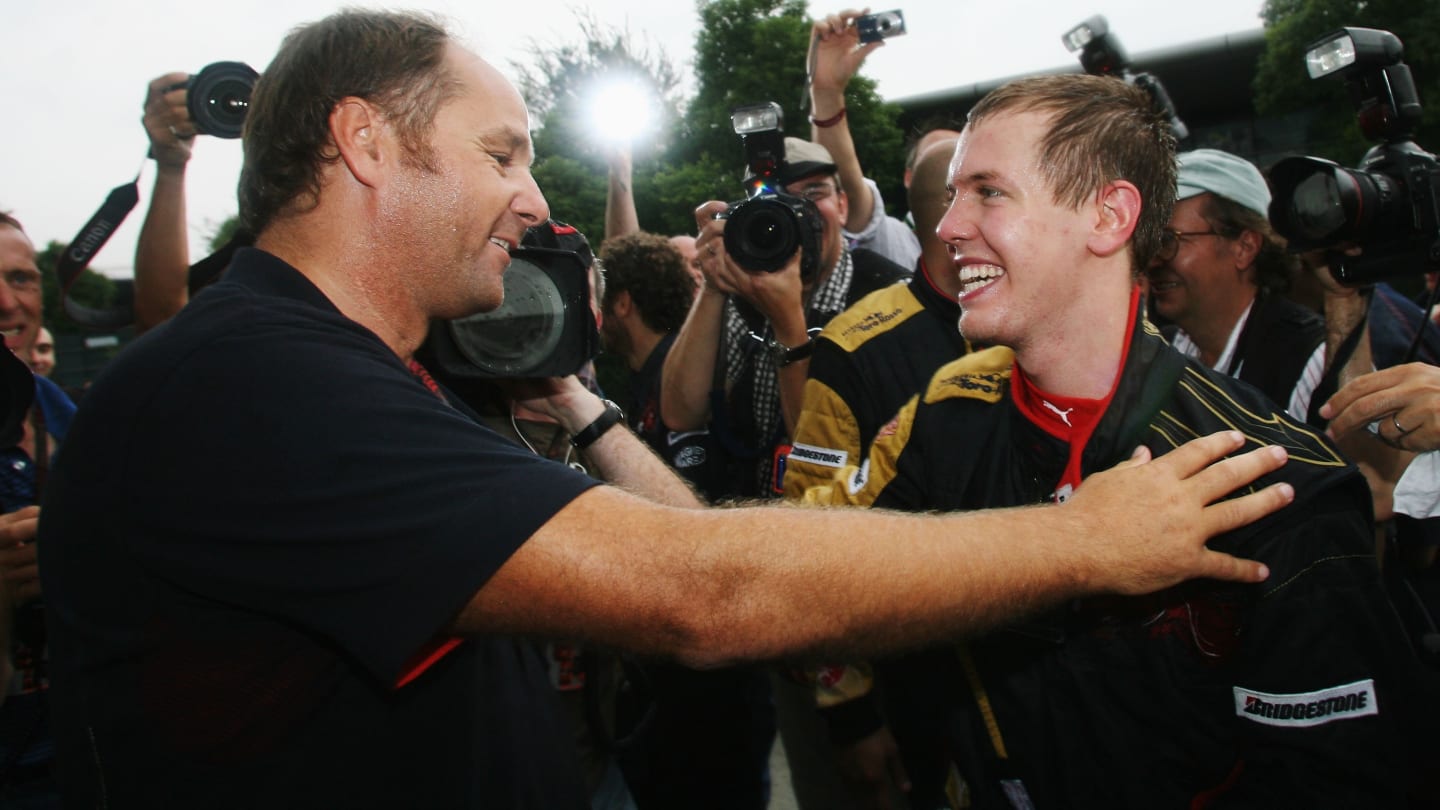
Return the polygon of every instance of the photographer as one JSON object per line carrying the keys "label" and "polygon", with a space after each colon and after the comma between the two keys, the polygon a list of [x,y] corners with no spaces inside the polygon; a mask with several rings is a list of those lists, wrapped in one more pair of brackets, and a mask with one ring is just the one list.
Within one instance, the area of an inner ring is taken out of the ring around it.
{"label": "photographer", "polygon": [[1324,323],[1318,315],[1283,295],[1288,288],[1294,260],[1266,217],[1272,197],[1262,174],[1252,163],[1238,156],[1215,149],[1200,149],[1178,154],[1177,202],[1161,237],[1161,247],[1148,269],[1152,311],[1172,323],[1164,333],[1177,350],[1220,372],[1234,376],[1258,388],[1297,420],[1306,420],[1324,362]]}
{"label": "photographer", "polygon": [[884,44],[884,40],[861,44],[855,18],[864,12],[848,9],[814,22],[807,64],[811,66],[810,84],[812,140],[827,149],[835,160],[843,187],[853,190],[845,222],[845,237],[850,247],[869,249],[903,267],[913,267],[921,252],[921,245],[915,233],[903,222],[887,215],[878,185],[864,176],[846,118],[845,89],[868,55]]}
{"label": "photographer", "polygon": [[699,233],[696,246],[705,281],[666,361],[662,377],[662,409],[667,427],[681,432],[709,426],[736,458],[731,495],[777,497],[783,490],[775,460],[782,456],[800,409],[812,337],[833,317],[873,290],[907,278],[908,270],[866,250],[851,251],[844,245],[843,230],[849,201],[831,155],[823,147],[797,138],[784,138],[785,158],[777,173],[778,184],[788,194],[807,200],[817,208],[822,226],[816,277],[801,280],[801,249],[777,272],[749,272],[725,249],[726,203],[710,200],[695,211]]}

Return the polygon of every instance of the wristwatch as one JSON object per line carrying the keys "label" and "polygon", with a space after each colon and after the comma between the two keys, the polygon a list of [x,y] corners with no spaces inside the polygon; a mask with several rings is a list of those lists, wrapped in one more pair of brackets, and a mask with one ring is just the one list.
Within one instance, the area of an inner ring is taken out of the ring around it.
{"label": "wristwatch", "polygon": [[793,363],[811,356],[814,344],[814,333],[808,335],[805,343],[794,347],[788,347],[772,338],[766,340],[764,347],[777,368],[783,368]]}
{"label": "wristwatch", "polygon": [[607,398],[603,402],[606,410],[587,426],[572,436],[570,440],[572,446],[578,449],[583,449],[592,444],[611,428],[623,421],[625,417],[623,410],[615,403]]}

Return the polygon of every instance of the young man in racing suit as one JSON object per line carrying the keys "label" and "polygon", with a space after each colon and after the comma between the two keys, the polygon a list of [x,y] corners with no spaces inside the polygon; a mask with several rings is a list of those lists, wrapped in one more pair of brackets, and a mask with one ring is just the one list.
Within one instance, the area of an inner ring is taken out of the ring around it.
{"label": "young man in racing suit", "polygon": [[1136,277],[1155,251],[1175,197],[1173,139],[1143,93],[1109,78],[1070,75],[1021,80],[994,92],[974,109],[950,166],[951,205],[939,227],[962,283],[960,329],[967,339],[996,346],[941,367],[927,389],[881,430],[866,462],[807,492],[807,500],[921,510],[989,508],[1065,500],[1082,479],[1144,443],[1157,455],[1218,427],[1241,430],[1252,441],[1287,445],[1292,462],[1279,475],[1297,489],[1296,504],[1267,520],[1212,541],[1212,546],[1264,560],[1274,573],[1266,583],[1250,586],[1195,581],[1149,597],[1082,600],[953,648],[891,663],[930,672],[935,715],[945,717],[947,753],[958,767],[948,799],[956,807],[1318,807],[1396,806],[1407,788],[1402,720],[1436,706],[1379,582],[1370,536],[1369,495],[1360,476],[1322,436],[1287,418],[1252,388],[1187,360],[1162,341],[1142,315]]}

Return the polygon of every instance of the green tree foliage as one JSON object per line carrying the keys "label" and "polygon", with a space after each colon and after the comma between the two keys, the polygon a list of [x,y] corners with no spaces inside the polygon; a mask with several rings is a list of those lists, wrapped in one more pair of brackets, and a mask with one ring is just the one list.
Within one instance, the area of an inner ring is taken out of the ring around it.
{"label": "green tree foliage", "polygon": [[1315,106],[1320,112],[1311,122],[1307,136],[1314,154],[1353,166],[1371,145],[1358,130],[1354,106],[1342,81],[1337,78],[1310,80],[1305,70],[1304,52],[1313,41],[1343,26],[1386,29],[1397,35],[1405,45],[1404,59],[1412,71],[1424,110],[1423,122],[1413,139],[1428,151],[1440,151],[1440,3],[1411,0],[1266,0],[1261,14],[1266,24],[1266,46],[1254,83],[1257,111],[1264,115],[1278,115]]}
{"label": "green tree foliage", "polygon": [[[214,231],[207,241],[208,247],[212,252],[218,250],[229,242],[234,236],[239,226],[239,216],[235,214],[222,221],[215,227]],[[193,257],[197,260],[203,257]]]}
{"label": "green tree foliage", "polygon": [[[665,113],[656,140],[635,146],[633,188],[641,227],[662,234],[694,233],[693,208],[709,199],[735,200],[742,196],[744,149],[729,120],[735,106],[773,100],[783,105],[788,134],[809,138],[810,126],[801,106],[811,25],[804,0],[697,0],[701,26],[695,42],[696,93],[681,115],[677,76],[664,55],[637,46],[627,34],[582,17],[583,43],[537,48],[539,62],[532,68],[515,65],[521,90],[534,117],[536,153],[535,175],[556,219],[571,223],[596,241],[603,232],[607,163],[586,118],[587,93],[597,77],[638,76],[652,85]],[[873,80],[857,76],[847,92],[848,119],[863,167],[880,183],[885,198],[893,204],[903,201],[903,135],[898,126],[899,108],[878,98]]]}
{"label": "green tree foliage", "polygon": [[[65,314],[61,298],[58,279],[55,269],[59,258],[67,246],[57,241],[52,241],[36,256],[36,263],[42,274],[43,322],[56,334],[72,334],[89,331],[76,324]],[[69,295],[77,302],[93,308],[106,308],[115,301],[116,289],[114,281],[87,268],[76,279],[69,291]]]}

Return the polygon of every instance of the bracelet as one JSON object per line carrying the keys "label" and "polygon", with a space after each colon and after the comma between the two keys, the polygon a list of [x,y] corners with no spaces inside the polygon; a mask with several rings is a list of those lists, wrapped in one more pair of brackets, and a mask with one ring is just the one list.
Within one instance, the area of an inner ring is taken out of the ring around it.
{"label": "bracelet", "polygon": [[843,107],[837,113],[830,117],[822,120],[818,119],[811,115],[809,119],[813,126],[820,128],[827,128],[835,126],[845,118],[847,108]]}
{"label": "bracelet", "polygon": [[607,399],[602,401],[605,406],[605,411],[587,426],[572,436],[570,442],[574,448],[583,449],[592,444],[611,428],[624,420],[624,412],[617,404]]}

